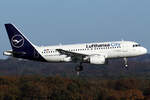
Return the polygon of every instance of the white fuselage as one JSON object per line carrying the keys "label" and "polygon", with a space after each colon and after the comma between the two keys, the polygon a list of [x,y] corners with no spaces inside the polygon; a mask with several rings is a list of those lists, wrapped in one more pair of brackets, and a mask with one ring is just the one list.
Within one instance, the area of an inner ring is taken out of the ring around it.
{"label": "white fuselage", "polygon": [[104,56],[106,60],[107,59],[114,58],[119,58],[130,57],[139,56],[147,53],[147,49],[139,45],[138,43],[130,41],[117,41],[115,42],[109,42],[91,43],[78,44],[68,45],[63,45],[51,46],[39,47],[35,46],[36,49],[39,53],[45,59],[49,62],[61,62],[65,61],[66,62],[70,62],[71,60],[71,58],[66,55],[62,54],[61,54],[55,49],[62,49],[66,51],[71,52],[77,53],[89,56],[96,55]]}
{"label": "white fuselage", "polygon": [[83,70],[82,63],[99,64],[106,64],[108,63],[108,59],[119,58],[124,58],[125,64],[126,67],[127,65],[127,59],[125,58],[143,55],[147,53],[147,49],[139,45],[138,43],[130,41],[123,41],[105,42],[93,43],[75,44],[65,45],[49,46],[41,47],[33,45],[13,24],[9,23],[7,24],[5,24],[5,26],[12,49],[12,50],[5,51],[3,54],[7,56],[12,56],[18,58],[32,60],[36,61],[51,62],[74,62],[79,64],[80,65],[75,68],[77,72]]}

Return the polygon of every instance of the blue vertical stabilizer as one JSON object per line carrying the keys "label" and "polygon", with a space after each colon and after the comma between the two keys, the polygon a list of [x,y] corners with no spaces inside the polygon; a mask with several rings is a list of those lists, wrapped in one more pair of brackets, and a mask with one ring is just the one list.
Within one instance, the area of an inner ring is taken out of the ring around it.
{"label": "blue vertical stabilizer", "polygon": [[10,42],[13,52],[13,56],[15,57],[27,59],[34,60],[40,60],[44,61],[44,59],[38,52],[35,48],[35,47],[22,33],[12,24],[5,24],[5,26]]}

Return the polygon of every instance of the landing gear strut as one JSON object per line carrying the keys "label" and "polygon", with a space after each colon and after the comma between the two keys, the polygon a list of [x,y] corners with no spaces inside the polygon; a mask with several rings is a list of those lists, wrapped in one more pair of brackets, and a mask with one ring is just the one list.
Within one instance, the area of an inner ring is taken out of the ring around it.
{"label": "landing gear strut", "polygon": [[79,64],[79,65],[75,67],[75,72],[76,70],[78,77],[79,75],[81,70],[82,72],[83,68],[82,63]]}
{"label": "landing gear strut", "polygon": [[127,58],[124,58],[125,65],[124,68],[128,68],[128,62]]}

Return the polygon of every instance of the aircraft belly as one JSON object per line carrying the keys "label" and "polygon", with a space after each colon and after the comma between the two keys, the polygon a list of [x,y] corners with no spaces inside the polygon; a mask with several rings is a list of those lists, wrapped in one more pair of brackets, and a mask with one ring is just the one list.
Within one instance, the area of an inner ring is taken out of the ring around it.
{"label": "aircraft belly", "polygon": [[58,56],[46,56],[48,57],[43,57],[49,62],[61,62],[64,57]]}
{"label": "aircraft belly", "polygon": [[108,58],[118,58],[123,57],[128,54],[126,53],[128,52],[123,52],[119,50],[115,50],[107,53],[108,54]]}

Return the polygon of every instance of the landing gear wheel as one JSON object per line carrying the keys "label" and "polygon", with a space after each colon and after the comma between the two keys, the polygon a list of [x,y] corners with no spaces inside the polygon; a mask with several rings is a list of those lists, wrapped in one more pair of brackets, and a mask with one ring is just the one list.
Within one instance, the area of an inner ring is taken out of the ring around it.
{"label": "landing gear wheel", "polygon": [[75,72],[76,70],[78,77],[79,75],[81,70],[82,71],[83,70],[83,66],[81,65],[75,67]]}
{"label": "landing gear wheel", "polygon": [[75,71],[82,71],[83,70],[83,66],[81,64],[80,66],[76,66],[75,69]]}
{"label": "landing gear wheel", "polygon": [[124,58],[124,62],[125,62],[124,68],[128,68],[128,63],[127,58]]}
{"label": "landing gear wheel", "polygon": [[128,65],[125,65],[124,68],[127,69],[128,69]]}

